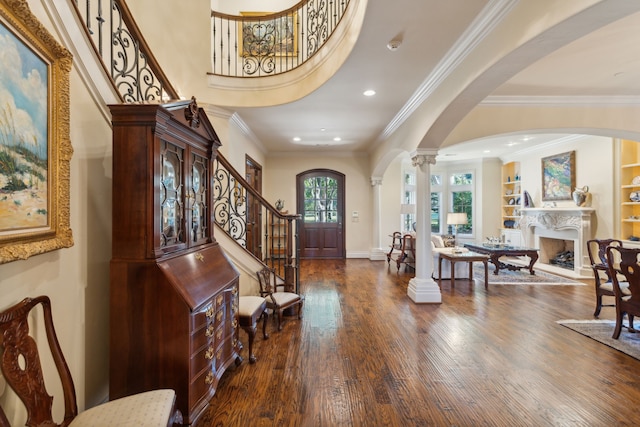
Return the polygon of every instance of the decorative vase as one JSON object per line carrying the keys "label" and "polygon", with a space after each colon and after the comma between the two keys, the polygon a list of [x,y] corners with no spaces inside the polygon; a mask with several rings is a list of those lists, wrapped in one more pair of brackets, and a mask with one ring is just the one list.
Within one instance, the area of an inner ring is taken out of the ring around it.
{"label": "decorative vase", "polygon": [[284,200],[280,199],[278,199],[275,203],[275,207],[278,211],[282,211],[282,210],[284,207]]}
{"label": "decorative vase", "polygon": [[581,188],[576,187],[572,194],[572,197],[577,206],[582,207],[587,207],[591,205],[592,197],[588,186],[584,186]]}

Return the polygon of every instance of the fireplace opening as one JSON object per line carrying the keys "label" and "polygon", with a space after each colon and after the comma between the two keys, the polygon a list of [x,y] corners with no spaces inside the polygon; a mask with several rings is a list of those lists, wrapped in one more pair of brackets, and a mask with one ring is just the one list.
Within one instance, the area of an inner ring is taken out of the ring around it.
{"label": "fireplace opening", "polygon": [[549,263],[552,265],[556,265],[560,267],[569,269],[573,270],[574,266],[574,251],[570,250],[560,252],[550,259]]}
{"label": "fireplace opening", "polygon": [[574,258],[574,240],[568,240],[544,237],[540,237],[540,257],[539,261],[550,265],[554,265],[563,268],[573,270],[575,265]]}

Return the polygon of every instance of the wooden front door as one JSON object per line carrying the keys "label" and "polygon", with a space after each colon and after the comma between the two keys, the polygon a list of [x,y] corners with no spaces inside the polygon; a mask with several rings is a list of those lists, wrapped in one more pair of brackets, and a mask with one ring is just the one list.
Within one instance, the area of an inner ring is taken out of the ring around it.
{"label": "wooden front door", "polygon": [[345,175],[338,172],[324,169],[305,171],[297,176],[297,210],[302,216],[299,233],[300,256],[302,259],[309,258],[345,258],[344,206],[345,194]]}
{"label": "wooden front door", "polygon": [[[259,259],[262,259],[262,246],[261,242],[262,230],[260,218],[260,212],[261,206],[259,201],[254,197],[247,193],[247,209],[246,216],[247,232],[246,239],[247,249]],[[248,156],[246,156],[245,169],[245,178],[248,184],[260,194],[262,194],[262,167],[256,162]]]}

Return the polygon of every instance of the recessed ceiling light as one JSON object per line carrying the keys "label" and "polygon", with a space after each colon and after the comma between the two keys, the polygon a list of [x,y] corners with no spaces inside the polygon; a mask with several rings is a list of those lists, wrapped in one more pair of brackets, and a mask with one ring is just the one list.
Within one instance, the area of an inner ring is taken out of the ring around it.
{"label": "recessed ceiling light", "polygon": [[492,151],[490,150],[485,150],[482,152],[486,153],[490,153]]}
{"label": "recessed ceiling light", "polygon": [[334,137],[333,140],[337,142],[341,141],[341,137]]}
{"label": "recessed ceiling light", "polygon": [[293,141],[296,142],[300,142],[301,140],[301,138],[299,137],[293,137]]}
{"label": "recessed ceiling light", "polygon": [[322,132],[326,131],[326,128],[322,128],[320,129]]}
{"label": "recessed ceiling light", "polygon": [[375,90],[370,89],[363,92],[364,97],[365,96],[369,96],[368,97],[372,96],[376,94]]}

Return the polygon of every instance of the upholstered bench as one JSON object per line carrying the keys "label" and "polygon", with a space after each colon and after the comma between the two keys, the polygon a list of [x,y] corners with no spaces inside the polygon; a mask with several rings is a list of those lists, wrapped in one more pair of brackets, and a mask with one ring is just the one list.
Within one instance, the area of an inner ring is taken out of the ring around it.
{"label": "upholstered bench", "polygon": [[239,326],[243,328],[248,334],[249,357],[249,363],[256,363],[256,358],[253,352],[253,343],[257,327],[257,321],[262,315],[263,319],[263,333],[264,339],[268,339],[268,334],[266,332],[268,314],[266,310],[266,299],[259,296],[239,296],[239,306],[238,310],[239,316]]}

